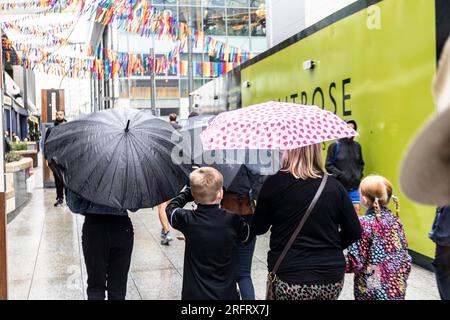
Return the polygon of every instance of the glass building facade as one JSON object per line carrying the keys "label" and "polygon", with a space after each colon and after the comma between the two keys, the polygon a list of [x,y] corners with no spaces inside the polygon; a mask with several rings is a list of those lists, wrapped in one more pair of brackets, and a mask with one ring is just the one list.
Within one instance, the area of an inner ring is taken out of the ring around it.
{"label": "glass building facade", "polygon": [[[197,30],[202,30],[206,36],[210,36],[217,40],[256,55],[267,49],[266,32],[266,19],[265,0],[154,0],[153,5],[160,11],[170,15],[176,20],[189,24],[189,16],[191,16],[191,26]],[[180,113],[180,108],[185,104],[189,94],[187,77],[174,70],[166,74],[160,74],[156,76],[156,108],[160,110],[161,116],[165,116],[173,112]],[[116,101],[121,106],[140,108],[151,108],[151,80],[149,75],[118,79]],[[134,34],[118,31],[115,48],[120,52],[139,53],[150,54],[151,48],[155,48],[156,57],[166,54],[174,48],[175,43],[168,41],[160,41],[156,39],[144,38]],[[208,55],[204,47],[193,48],[193,61],[198,63],[209,62],[224,62]],[[213,77],[195,74],[193,91],[213,79]],[[180,55],[180,60],[188,61],[187,49]]]}

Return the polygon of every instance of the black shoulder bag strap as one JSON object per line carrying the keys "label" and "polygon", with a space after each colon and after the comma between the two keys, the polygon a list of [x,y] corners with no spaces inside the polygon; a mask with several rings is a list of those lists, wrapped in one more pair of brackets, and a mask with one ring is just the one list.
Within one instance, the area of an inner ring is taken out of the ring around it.
{"label": "black shoulder bag strap", "polygon": [[280,256],[277,261],[271,273],[273,275],[275,275],[279,268],[288,251],[297,237],[306,221],[310,215],[317,203],[323,191],[326,184],[328,178],[328,174],[324,173],[321,183],[313,199],[306,212],[302,218],[298,226],[288,242]]}

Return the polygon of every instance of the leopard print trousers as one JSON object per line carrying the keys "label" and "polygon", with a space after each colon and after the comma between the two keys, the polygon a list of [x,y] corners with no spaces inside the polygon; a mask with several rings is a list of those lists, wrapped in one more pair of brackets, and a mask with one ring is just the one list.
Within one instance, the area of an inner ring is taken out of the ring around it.
{"label": "leopard print trousers", "polygon": [[276,300],[337,300],[343,288],[344,283],[344,279],[337,283],[328,284],[320,285],[291,285],[277,278],[275,285],[275,292]]}

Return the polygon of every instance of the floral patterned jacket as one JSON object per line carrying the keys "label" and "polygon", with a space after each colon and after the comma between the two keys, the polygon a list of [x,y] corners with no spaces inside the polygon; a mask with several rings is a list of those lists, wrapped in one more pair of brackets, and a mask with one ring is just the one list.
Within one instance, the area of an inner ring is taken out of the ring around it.
{"label": "floral patterned jacket", "polygon": [[361,239],[348,248],[346,273],[355,273],[354,284],[354,294],[356,300],[401,300],[405,298],[407,281],[411,268],[411,258],[408,252],[408,246],[403,227],[398,217],[389,210],[383,206],[380,210],[380,222],[378,220],[374,209],[369,209],[364,217],[360,218],[362,233]]}

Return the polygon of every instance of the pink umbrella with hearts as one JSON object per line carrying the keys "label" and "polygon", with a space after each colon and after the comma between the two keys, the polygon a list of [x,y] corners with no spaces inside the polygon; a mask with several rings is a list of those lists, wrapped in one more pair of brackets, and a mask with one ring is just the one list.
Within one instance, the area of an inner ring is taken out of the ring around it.
{"label": "pink umbrella with hearts", "polygon": [[357,136],[357,132],[351,128],[347,126],[346,122],[331,112],[316,107],[289,103],[271,101],[269,102],[219,114],[201,134],[201,138],[204,150],[232,149],[283,150],[295,149],[328,141]]}

